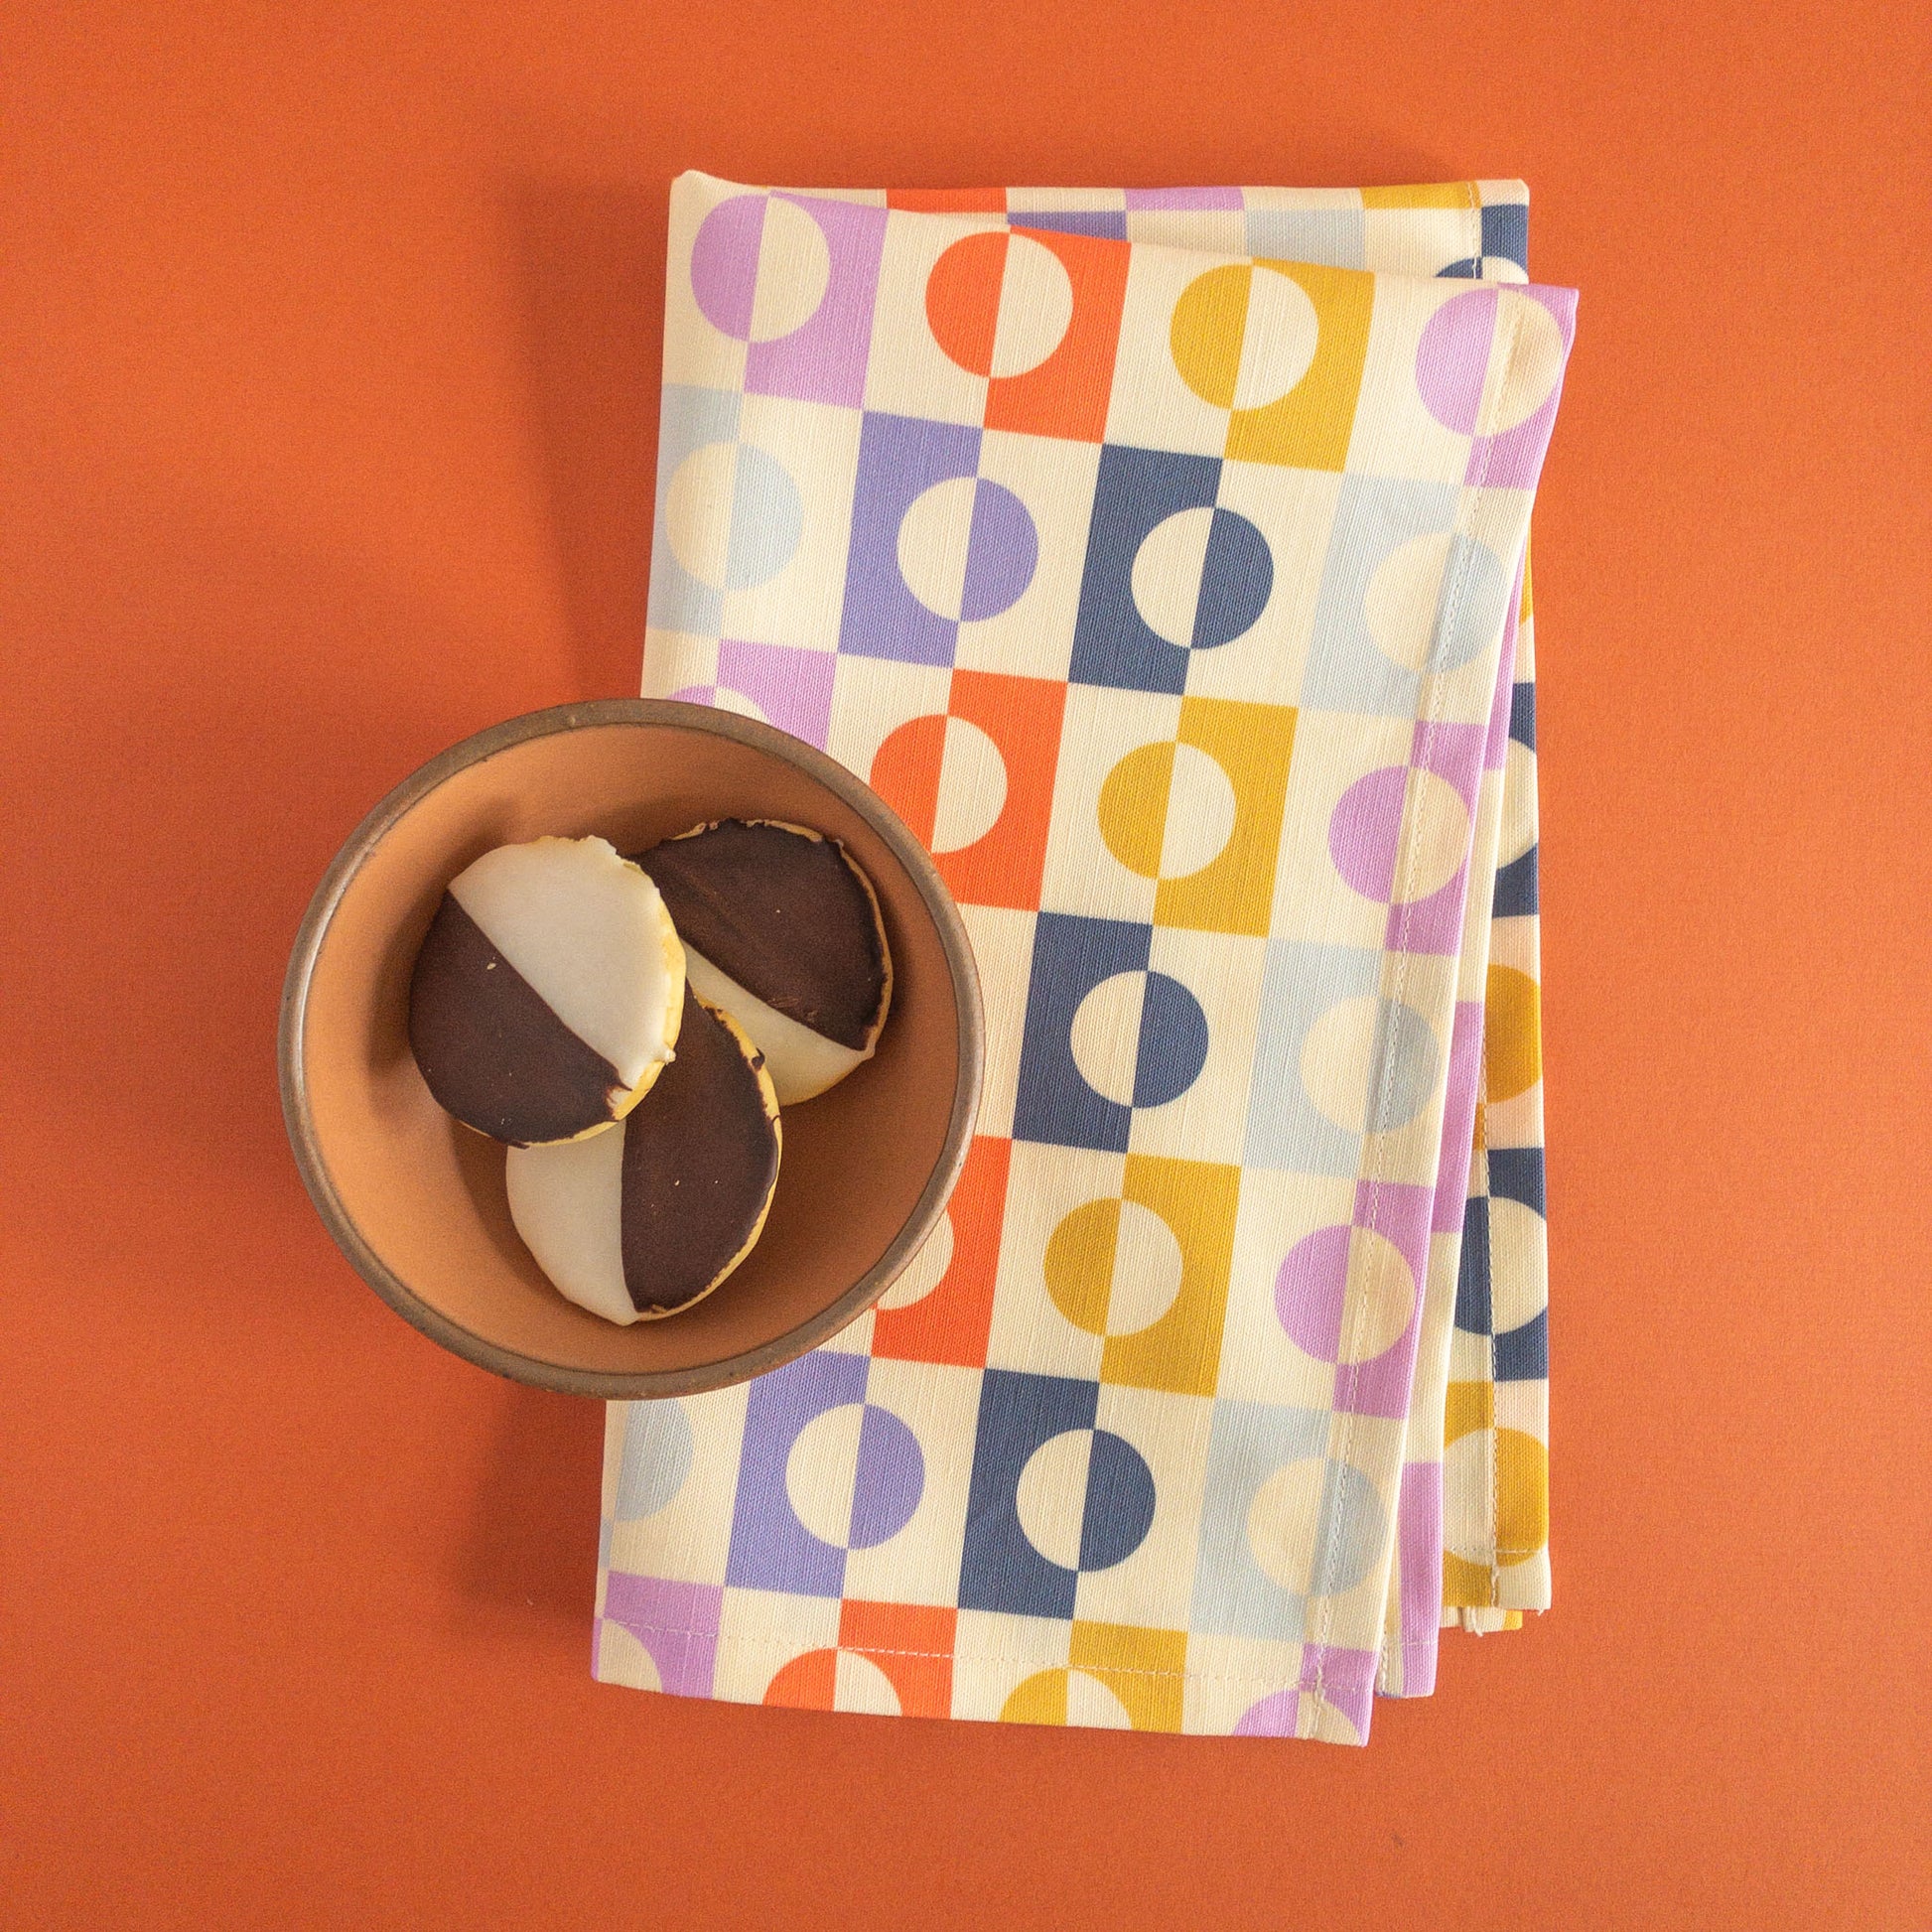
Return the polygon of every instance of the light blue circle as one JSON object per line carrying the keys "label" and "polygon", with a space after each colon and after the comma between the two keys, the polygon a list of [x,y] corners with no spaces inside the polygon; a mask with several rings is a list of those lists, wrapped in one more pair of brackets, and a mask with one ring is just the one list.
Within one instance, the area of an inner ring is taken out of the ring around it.
{"label": "light blue circle", "polygon": [[1379,1559],[1386,1518],[1376,1487],[1362,1471],[1349,1463],[1331,1458],[1326,1464],[1315,1546],[1323,1554],[1311,1581],[1311,1595],[1335,1595],[1352,1588],[1367,1577]]}
{"label": "light blue circle", "polygon": [[1443,576],[1443,592],[1426,666],[1428,672],[1441,674],[1468,662],[1495,641],[1501,631],[1510,585],[1500,559],[1488,547],[1460,533],[1451,534]]}
{"label": "light blue circle", "polygon": [[1440,1069],[1441,1051],[1427,1019],[1416,1009],[1403,1002],[1383,998],[1378,1005],[1376,1075],[1368,1100],[1366,1127],[1371,1134],[1392,1131],[1412,1121],[1434,1093]]}
{"label": "light blue circle", "polygon": [[772,578],[790,561],[802,536],[803,504],[797,484],[781,464],[764,450],[751,443],[739,444],[723,589],[748,590]]}

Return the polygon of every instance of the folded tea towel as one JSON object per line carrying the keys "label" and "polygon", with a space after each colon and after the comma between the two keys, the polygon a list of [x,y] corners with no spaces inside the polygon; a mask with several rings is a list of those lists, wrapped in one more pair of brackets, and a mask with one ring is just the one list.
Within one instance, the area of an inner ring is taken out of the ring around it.
{"label": "folded tea towel", "polygon": [[1574,297],[1520,281],[1527,199],[1514,183],[1381,191],[1007,192],[958,196],[763,192],[688,175],[673,189],[658,501],[644,690],[755,709],[865,774],[932,847],[972,933],[988,1006],[988,1097],[948,1220],[878,1310],[814,1354],[737,1390],[611,1411],[596,1661],[600,1677],[695,1695],[869,1711],[1361,1740],[1375,1690],[1427,1690],[1442,1620],[1496,1626],[1543,1598],[1541,1248],[1530,740],[1524,539],[1570,342]]}

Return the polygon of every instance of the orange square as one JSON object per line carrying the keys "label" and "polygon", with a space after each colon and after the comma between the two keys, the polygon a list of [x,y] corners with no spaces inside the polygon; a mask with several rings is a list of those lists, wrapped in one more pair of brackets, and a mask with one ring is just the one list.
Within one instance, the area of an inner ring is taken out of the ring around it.
{"label": "orange square", "polygon": [[985,1365],[1012,1143],[1004,1139],[977,1136],[971,1143],[959,1181],[947,1206],[943,1230],[935,1238],[950,1238],[951,1250],[938,1281],[916,1299],[897,1308],[883,1305],[875,1314],[873,1352],[876,1357],[977,1367]]}
{"label": "orange square", "polygon": [[939,871],[961,902],[1035,910],[1039,903],[1066,689],[1060,681],[955,669],[950,686],[948,713],[979,728],[992,740],[1004,762],[1007,789],[1004,805],[993,827],[972,845],[938,856]]}
{"label": "orange square", "polygon": [[903,1716],[944,1718],[950,1715],[952,1662],[957,1614],[956,1609],[848,1599],[841,1606],[839,1647],[866,1656],[890,1679],[897,1693]]}
{"label": "orange square", "polygon": [[1041,363],[1024,373],[990,380],[984,423],[986,427],[1094,443],[1103,442],[1132,249],[1123,241],[1029,228],[1028,238],[1051,250],[1065,269],[1072,287],[1072,315],[1061,343]]}

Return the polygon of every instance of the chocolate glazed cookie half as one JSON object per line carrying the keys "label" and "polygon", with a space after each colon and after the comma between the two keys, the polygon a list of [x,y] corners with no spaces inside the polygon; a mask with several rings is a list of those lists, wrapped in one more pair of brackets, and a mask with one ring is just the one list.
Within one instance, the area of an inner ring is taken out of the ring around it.
{"label": "chocolate glazed cookie half", "polygon": [[674,1313],[711,1294],[752,1251],[763,1227],[776,1182],[782,1145],[778,1103],[760,1054],[730,1015],[709,1005],[687,987],[677,1054],[638,1104],[612,1133],[561,1145],[511,1148],[505,1169],[511,1219],[545,1274],[569,1300],[621,1325]]}
{"label": "chocolate glazed cookie half", "polygon": [[873,1054],[891,1005],[893,961],[871,881],[837,839],[782,821],[726,819],[705,824],[632,856],[658,886],[684,945],[687,975],[704,998],[732,1014],[764,1055],[781,1105],[797,1104],[827,1090]]}

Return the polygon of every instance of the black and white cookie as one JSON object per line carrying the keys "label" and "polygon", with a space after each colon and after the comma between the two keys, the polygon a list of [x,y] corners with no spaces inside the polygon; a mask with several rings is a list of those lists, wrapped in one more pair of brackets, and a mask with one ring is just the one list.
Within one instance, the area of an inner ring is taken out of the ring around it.
{"label": "black and white cookie", "polygon": [[466,1125],[515,1146],[566,1142],[597,1133],[627,1115],[672,1057],[684,1009],[685,958],[671,917],[653,881],[601,838],[547,838],[495,848],[451,881],[417,958],[410,993],[409,1035],[417,1062],[435,1099]]}
{"label": "black and white cookie", "polygon": [[514,1225],[545,1274],[567,1299],[618,1324],[662,1316],[692,1306],[723,1282],[754,1248],[763,1225],[777,1177],[781,1140],[777,1099],[759,1053],[728,1014],[715,1010],[686,988],[677,1056],[616,1131],[569,1144],[512,1147],[505,1162],[508,1199]]}
{"label": "black and white cookie", "polygon": [[633,856],[662,893],[683,943],[690,983],[705,1000],[732,1013],[765,1057],[781,1106],[807,1100],[837,1083],[873,1053],[890,1007],[894,969],[872,883],[837,839],[778,821],[724,820],[707,824]]}

